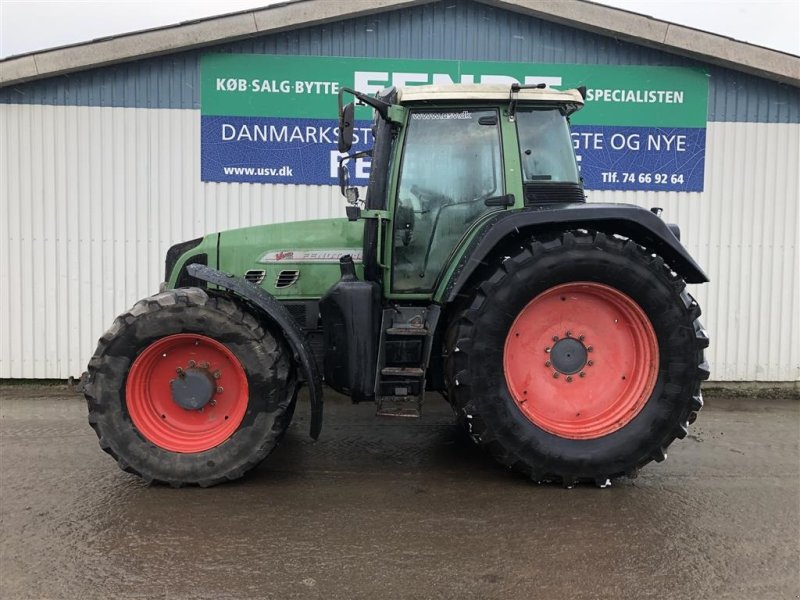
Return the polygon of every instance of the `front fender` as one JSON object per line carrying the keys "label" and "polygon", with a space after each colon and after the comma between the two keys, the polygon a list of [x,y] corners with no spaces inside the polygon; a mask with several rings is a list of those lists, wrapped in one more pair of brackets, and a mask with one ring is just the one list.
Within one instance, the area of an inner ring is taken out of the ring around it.
{"label": "front fender", "polygon": [[510,236],[545,230],[589,229],[625,236],[659,254],[678,273],[689,283],[703,283],[708,281],[708,277],[694,260],[662,219],[649,210],[633,205],[605,203],[576,203],[528,208],[500,213],[485,222],[469,243],[449,278],[444,284],[443,293],[437,294],[447,304],[455,299],[472,274],[501,242]]}
{"label": "front fender", "polygon": [[321,431],[323,407],[322,379],[305,335],[285,307],[267,292],[243,279],[232,276],[201,264],[192,264],[187,267],[188,275],[226,289],[256,306],[267,320],[280,329],[290,346],[303,374],[309,389],[311,407],[310,437],[317,439]]}

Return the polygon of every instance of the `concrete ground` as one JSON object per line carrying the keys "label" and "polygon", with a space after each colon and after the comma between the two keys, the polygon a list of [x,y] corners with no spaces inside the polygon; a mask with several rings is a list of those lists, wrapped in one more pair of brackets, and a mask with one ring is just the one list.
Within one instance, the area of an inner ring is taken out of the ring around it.
{"label": "concrete ground", "polygon": [[448,406],[437,396],[429,397],[423,420],[376,420],[370,406],[354,406],[339,398],[328,401],[322,438],[316,444],[307,438],[308,412],[301,406],[283,445],[244,481],[204,490],[149,487],[122,471],[101,451],[87,423],[83,399],[64,388],[0,386],[0,598],[323,598],[526,598],[688,598],[795,599],[800,597],[800,450],[800,403],[795,400],[711,398],[687,439],[672,446],[667,462],[648,466],[637,479],[617,482],[610,488],[537,486],[500,468],[475,449],[454,426]]}

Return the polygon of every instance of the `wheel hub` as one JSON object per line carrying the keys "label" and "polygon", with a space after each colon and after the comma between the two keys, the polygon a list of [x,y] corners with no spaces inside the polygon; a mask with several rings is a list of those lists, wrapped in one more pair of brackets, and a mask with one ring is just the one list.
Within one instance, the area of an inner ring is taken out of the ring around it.
{"label": "wheel hub", "polygon": [[173,401],[186,410],[199,410],[208,404],[212,399],[217,387],[214,378],[207,369],[189,369],[180,373],[178,377],[170,381],[170,387]]}
{"label": "wheel hub", "polygon": [[580,372],[587,363],[588,353],[586,348],[582,342],[573,338],[563,338],[556,342],[552,347],[550,351],[550,360],[554,368],[561,373],[567,375],[571,375]]}

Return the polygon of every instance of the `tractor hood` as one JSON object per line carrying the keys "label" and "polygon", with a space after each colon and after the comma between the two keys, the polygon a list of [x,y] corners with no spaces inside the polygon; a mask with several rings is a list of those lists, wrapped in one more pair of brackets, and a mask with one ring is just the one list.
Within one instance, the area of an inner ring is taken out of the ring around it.
{"label": "tractor hood", "polygon": [[222,232],[219,236],[217,264],[219,270],[257,283],[272,295],[298,298],[318,298],[340,277],[339,260],[343,255],[351,255],[363,275],[361,265],[363,249],[363,223],[350,221],[342,218],[294,222],[256,226]]}

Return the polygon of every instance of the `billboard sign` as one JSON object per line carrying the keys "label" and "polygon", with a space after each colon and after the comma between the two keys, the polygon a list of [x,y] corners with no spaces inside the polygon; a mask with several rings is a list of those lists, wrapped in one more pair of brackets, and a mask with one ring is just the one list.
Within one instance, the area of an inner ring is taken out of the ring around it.
{"label": "billboard sign", "polygon": [[[704,70],[680,67],[580,65],[266,55],[205,54],[201,59],[201,171],[203,181],[336,185],[337,95],[341,85],[370,94],[389,86],[461,83],[543,83],[559,89],[587,86],[586,106],[572,117],[572,137],[587,189],[611,190],[703,191],[708,79]],[[353,150],[371,147],[370,109],[358,108]],[[356,184],[365,185],[369,174],[369,159],[361,159],[350,172]]]}

